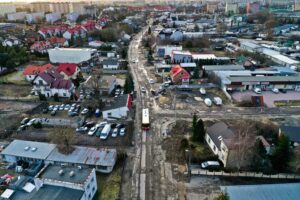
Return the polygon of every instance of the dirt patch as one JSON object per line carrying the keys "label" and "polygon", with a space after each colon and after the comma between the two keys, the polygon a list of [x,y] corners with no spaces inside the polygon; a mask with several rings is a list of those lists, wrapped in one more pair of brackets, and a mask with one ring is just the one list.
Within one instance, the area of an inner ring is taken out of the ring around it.
{"label": "dirt patch", "polygon": [[159,98],[159,103],[162,104],[170,104],[171,103],[171,99],[169,97],[161,96]]}
{"label": "dirt patch", "polygon": [[29,95],[31,91],[32,87],[33,86],[27,85],[23,85],[5,84],[1,84],[0,87],[0,96],[9,97],[25,97]]}

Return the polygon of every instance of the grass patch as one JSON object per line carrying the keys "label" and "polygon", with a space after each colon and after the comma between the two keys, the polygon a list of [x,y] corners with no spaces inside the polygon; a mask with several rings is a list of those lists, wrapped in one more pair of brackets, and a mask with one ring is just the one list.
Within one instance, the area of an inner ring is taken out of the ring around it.
{"label": "grass patch", "polygon": [[191,149],[192,149],[193,159],[200,163],[201,162],[206,160],[210,160],[212,159],[214,160],[216,156],[213,153],[209,147],[206,143],[199,143],[190,141]]}
{"label": "grass patch", "polygon": [[1,84],[0,87],[0,94],[1,96],[16,97],[25,97],[29,95],[31,91],[32,87],[29,85],[24,85],[6,84]]}
{"label": "grass patch", "polygon": [[17,71],[10,73],[1,77],[0,78],[0,82],[7,83],[12,83],[18,85],[30,85],[28,81],[25,80],[25,76],[23,75],[23,71]]}
{"label": "grass patch", "polygon": [[274,103],[277,107],[292,106],[300,106],[300,101],[275,101]]}
{"label": "grass patch", "polygon": [[124,79],[125,80],[127,76],[126,74],[116,74],[116,78],[120,79]]}
{"label": "grass patch", "polygon": [[98,173],[96,174],[97,178],[98,191],[94,199],[97,200],[107,200],[118,199],[119,194],[120,192],[120,188],[122,172],[122,166],[119,164],[115,166],[115,168],[111,174],[106,174]]}

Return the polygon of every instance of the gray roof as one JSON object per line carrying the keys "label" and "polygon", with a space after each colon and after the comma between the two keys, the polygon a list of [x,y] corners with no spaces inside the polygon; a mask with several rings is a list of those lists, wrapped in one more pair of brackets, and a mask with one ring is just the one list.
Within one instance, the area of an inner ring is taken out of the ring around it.
{"label": "gray roof", "polygon": [[10,198],[10,200],[63,200],[61,199],[68,200],[80,200],[84,193],[84,191],[80,190],[57,186],[47,185],[43,185],[38,191],[34,190],[30,193],[28,193],[22,190],[18,190],[14,192],[14,193]]}
{"label": "gray roof", "polygon": [[233,70],[244,70],[244,67],[241,65],[204,65],[203,68],[207,71],[218,71]]}
{"label": "gray roof", "polygon": [[[39,142],[28,141],[20,140],[15,140],[9,144],[1,153],[3,155],[9,155],[14,156],[31,158],[40,159],[46,159],[51,152],[55,149],[56,145],[54,144],[45,143]],[[35,152],[34,150],[33,152],[33,148],[36,148]],[[28,150],[24,150],[27,148],[28,148]]]}
{"label": "gray roof", "polygon": [[290,82],[299,83],[300,81],[300,77],[294,76],[251,76],[247,77],[243,76],[245,77],[228,77],[228,80],[231,82]]}
{"label": "gray roof", "polygon": [[[77,167],[71,166],[67,166],[63,167],[59,165],[48,165],[41,173],[38,177],[41,179],[49,179],[54,180],[71,183],[82,184],[87,180],[92,171],[92,168],[86,167],[81,167],[81,169],[80,169]],[[71,177],[69,174],[72,170],[74,173],[73,177],[72,175]],[[61,174],[57,173],[61,170],[63,170],[63,173]]]}
{"label": "gray roof", "polygon": [[59,153],[58,149],[54,149],[48,157],[47,160],[52,161],[54,161],[64,163],[71,163],[88,165],[107,166],[114,166],[116,160],[117,154],[117,153],[116,149],[103,149],[105,148],[100,149],[89,147],[85,147],[75,146],[75,150],[70,154],[67,155]]}
{"label": "gray roof", "polygon": [[276,200],[295,200],[299,199],[300,195],[300,183],[287,183],[283,184],[270,184],[250,185],[228,186],[221,186],[221,190],[227,192],[230,198],[230,200],[271,200],[269,199]]}
{"label": "gray roof", "polygon": [[124,95],[123,95],[116,98],[115,99],[111,104],[106,104],[104,108],[103,107],[103,111],[105,111],[119,108],[127,106],[127,104],[129,96],[128,94]]}
{"label": "gray roof", "polygon": [[116,59],[106,59],[102,61],[102,64],[105,65],[118,65],[118,60]]}
{"label": "gray roof", "polygon": [[218,122],[208,128],[207,129],[207,133],[210,137],[211,139],[218,148],[220,148],[221,140],[218,138],[221,136],[223,140],[230,139],[232,139],[234,136],[234,134],[232,130],[228,128],[228,126],[223,122]]}
{"label": "gray roof", "polygon": [[113,83],[114,82],[116,81],[116,77],[114,76],[109,76],[106,75],[102,76],[100,80],[100,84],[98,85],[100,85],[100,89],[107,89],[111,88],[111,87]]}
{"label": "gray roof", "polygon": [[280,128],[283,133],[289,137],[290,141],[296,142],[300,142],[300,127],[291,126],[287,126],[283,125],[281,126],[280,127]]}

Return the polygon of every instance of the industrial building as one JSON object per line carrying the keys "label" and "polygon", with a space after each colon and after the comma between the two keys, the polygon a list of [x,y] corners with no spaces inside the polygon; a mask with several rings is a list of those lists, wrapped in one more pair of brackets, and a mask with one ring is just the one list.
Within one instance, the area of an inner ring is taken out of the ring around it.
{"label": "industrial building", "polygon": [[55,144],[28,141],[20,140],[14,140],[1,152],[2,158],[7,162],[11,163],[15,163],[19,160],[28,161],[43,161],[47,164],[62,164],[76,166],[86,166],[94,168],[98,171],[104,173],[109,173],[113,170],[117,157],[117,153],[116,149],[99,149],[88,147],[74,146],[74,151],[70,154],[66,155],[59,152]]}
{"label": "industrial building", "polygon": [[54,48],[48,50],[50,62],[53,63],[70,63],[79,64],[83,62],[87,62],[92,63],[98,60],[98,54],[96,49],[86,48]]}

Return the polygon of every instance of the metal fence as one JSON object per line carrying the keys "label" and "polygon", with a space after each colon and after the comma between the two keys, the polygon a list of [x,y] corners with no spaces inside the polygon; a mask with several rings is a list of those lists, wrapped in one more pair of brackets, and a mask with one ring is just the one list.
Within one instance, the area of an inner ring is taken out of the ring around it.
{"label": "metal fence", "polygon": [[298,174],[290,174],[282,173],[269,175],[261,173],[249,172],[239,172],[227,173],[223,171],[211,171],[199,169],[192,169],[191,172],[192,175],[201,175],[214,176],[218,176],[237,177],[245,177],[258,178],[277,179],[300,179],[300,175]]}

